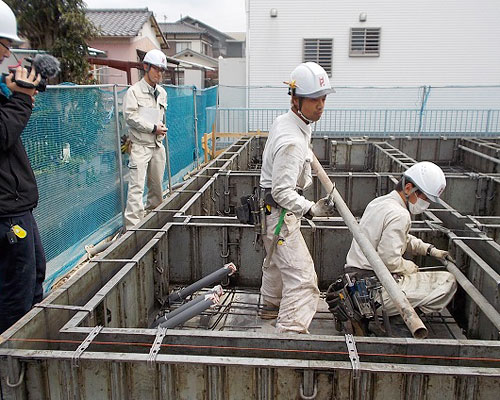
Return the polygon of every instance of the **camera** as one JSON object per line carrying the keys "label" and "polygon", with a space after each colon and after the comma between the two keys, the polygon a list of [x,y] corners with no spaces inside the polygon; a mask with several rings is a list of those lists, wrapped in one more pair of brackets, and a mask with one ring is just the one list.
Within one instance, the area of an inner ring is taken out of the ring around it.
{"label": "camera", "polygon": [[[36,87],[37,91],[42,92],[46,90],[48,79],[55,77],[59,73],[60,69],[60,62],[54,57],[50,55],[46,54],[38,54],[32,59],[27,57],[26,60],[30,65],[25,66],[28,72],[28,76],[30,74],[32,69],[34,68],[36,74],[40,74],[41,80]],[[9,68],[9,71],[14,74],[13,81],[20,87],[30,89],[35,88],[33,84],[22,81],[16,81],[15,76],[16,68]]]}

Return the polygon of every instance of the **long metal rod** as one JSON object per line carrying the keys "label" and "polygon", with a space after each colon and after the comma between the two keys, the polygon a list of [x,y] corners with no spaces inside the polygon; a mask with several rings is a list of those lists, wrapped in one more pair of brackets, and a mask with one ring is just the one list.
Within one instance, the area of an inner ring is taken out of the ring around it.
{"label": "long metal rod", "polygon": [[[172,180],[171,173],[170,156],[169,145],[168,132],[168,128],[165,137],[165,141],[166,161],[166,165],[168,177],[168,183],[169,193],[171,196],[172,192]],[[166,116],[166,115],[166,109],[163,115],[163,122],[166,128],[167,125]],[[168,104],[167,107],[168,109]]]}
{"label": "long metal rod", "polygon": [[374,270],[381,283],[394,303],[405,323],[415,338],[422,339],[427,337],[427,329],[390,273],[371,243],[362,231],[353,215],[344,201],[337,189],[333,190],[334,186],[315,155],[311,166],[315,170],[320,181],[327,193],[333,192],[333,197],[336,207],[368,261]]}
{"label": "long metal rod", "polygon": [[500,164],[500,159],[493,157],[490,156],[475,150],[474,150],[462,145],[459,145],[458,148],[465,151],[473,154],[490,161],[497,164]]}
{"label": "long metal rod", "polygon": [[196,154],[195,163],[197,170],[199,166],[199,154],[198,133],[198,126],[197,105],[197,90],[196,86],[193,86],[193,94],[194,114],[194,122],[195,142],[195,148]]}
{"label": "long metal rod", "polygon": [[236,266],[232,263],[228,263],[218,270],[213,272],[207,276],[195,282],[187,287],[180,290],[169,295],[168,300],[169,303],[180,301],[184,299],[188,296],[199,290],[212,284],[224,278],[233,274],[236,272]]}
{"label": "long metal rod", "polygon": [[468,279],[453,262],[446,260],[442,260],[444,265],[448,271],[454,275],[456,279],[459,284],[464,290],[472,299],[496,328],[500,333],[500,315],[487,299],[480,292]]}
{"label": "long metal rod", "polygon": [[125,193],[123,173],[121,146],[121,138],[119,122],[118,101],[117,90],[117,86],[115,85],[113,86],[114,108],[115,114],[116,136],[116,150],[118,163],[118,167],[120,190],[120,200],[122,219],[122,226],[125,228],[126,225],[124,212],[125,210]]}

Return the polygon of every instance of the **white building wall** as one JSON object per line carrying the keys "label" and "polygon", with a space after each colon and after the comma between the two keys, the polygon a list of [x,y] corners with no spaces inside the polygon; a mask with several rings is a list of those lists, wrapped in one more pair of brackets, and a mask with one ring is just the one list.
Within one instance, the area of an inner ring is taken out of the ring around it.
{"label": "white building wall", "polygon": [[185,69],[184,72],[184,85],[189,86],[196,86],[198,89],[203,88],[203,84],[202,79],[203,74],[201,70],[193,69]]}
{"label": "white building wall", "polygon": [[156,33],[154,29],[151,25],[151,20],[148,20],[143,26],[134,40],[136,41],[141,40],[144,38],[149,38],[154,44],[156,48],[160,49],[161,47],[160,41],[158,39],[156,35]]}
{"label": "white building wall", "polygon": [[[295,0],[247,0],[247,22],[248,70],[247,85],[252,86],[282,86],[295,66],[302,62],[303,38],[334,38],[332,84],[337,87],[344,86],[500,85],[500,53],[497,41],[500,36],[500,4],[498,0],[423,0],[415,1],[377,0],[310,0],[306,2]],[[380,57],[349,57],[349,35],[351,27],[381,27]],[[253,89],[249,97],[250,107],[286,107],[289,100],[284,89]],[[346,92],[340,89],[336,95],[330,97],[327,108],[342,99],[341,103],[348,106],[359,103],[359,96],[352,89]],[[421,91],[416,90],[406,93],[402,90],[395,90],[392,95],[401,97],[400,107],[415,107],[421,100]],[[376,94],[366,98],[366,107],[384,106],[385,99]],[[361,11],[367,14],[367,22],[358,22]],[[278,16],[272,19],[269,12],[273,8],[278,9]]]}

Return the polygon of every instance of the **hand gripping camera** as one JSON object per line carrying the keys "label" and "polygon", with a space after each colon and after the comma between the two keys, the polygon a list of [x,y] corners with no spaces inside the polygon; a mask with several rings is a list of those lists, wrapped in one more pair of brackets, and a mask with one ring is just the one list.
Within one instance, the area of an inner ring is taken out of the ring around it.
{"label": "hand gripping camera", "polygon": [[[48,54],[37,54],[33,59],[27,58],[26,60],[30,65],[24,67],[28,70],[28,75],[34,67],[36,74],[40,74],[41,78],[40,83],[36,86],[36,90],[42,92],[46,90],[48,79],[55,77],[60,71],[60,62],[54,57]],[[20,87],[30,89],[35,88],[33,84],[22,81],[15,81],[15,72],[17,67],[9,68],[10,72],[14,73],[13,81]]]}

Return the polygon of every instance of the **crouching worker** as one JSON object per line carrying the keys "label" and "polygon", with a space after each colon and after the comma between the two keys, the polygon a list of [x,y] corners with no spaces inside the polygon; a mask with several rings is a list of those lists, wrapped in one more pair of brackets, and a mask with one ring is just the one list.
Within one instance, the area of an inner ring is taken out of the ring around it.
{"label": "crouching worker", "polygon": [[[392,275],[412,306],[425,314],[443,310],[451,300],[457,288],[454,276],[447,271],[421,272],[413,261],[402,258],[405,252],[411,255],[426,255],[441,259],[448,257],[448,252],[435,248],[432,244],[426,243],[410,234],[411,214],[419,214],[426,210],[431,202],[437,202],[446,185],[444,173],[436,164],[424,161],[414,165],[405,172],[393,191],[386,195],[374,199],[367,205],[359,224],[365,234]],[[337,320],[359,320],[373,315],[378,305],[382,305],[385,313],[390,316],[398,314],[397,308],[385,290],[379,286],[372,268],[354,238],[346,258],[345,275],[330,287],[327,294],[327,301]],[[347,280],[345,290],[356,295],[346,299],[341,287],[341,279]],[[375,307],[369,307],[370,301]]]}
{"label": "crouching worker", "polygon": [[263,267],[261,293],[264,304],[260,317],[270,319],[277,317],[276,327],[278,332],[308,333],[308,328],[316,311],[319,299],[319,291],[313,261],[300,230],[301,218],[304,216],[308,218],[333,215],[334,206],[325,198],[315,203],[303,197],[302,191],[312,183],[311,168],[312,155],[311,144],[311,124],[320,119],[324,109],[326,95],[333,92],[327,74],[323,68],[316,63],[308,62],[299,65],[292,73],[290,82],[286,82],[291,96],[291,110],[274,121],[264,149],[260,181],[260,186],[265,195],[265,201],[268,212],[266,216],[266,232],[262,236],[267,255]]}

